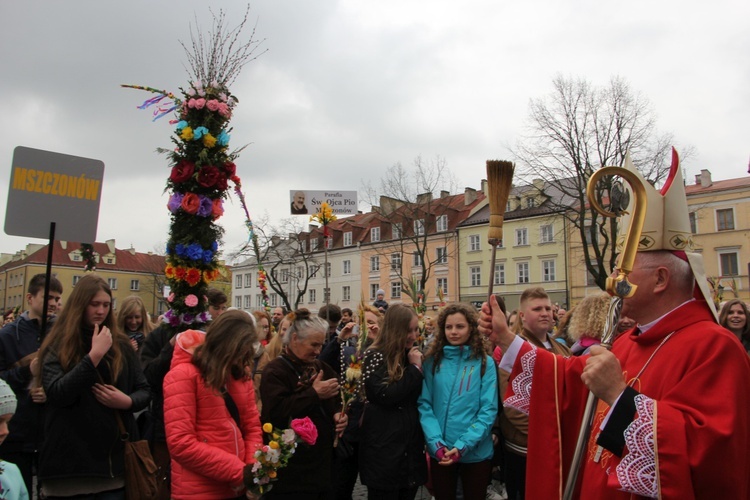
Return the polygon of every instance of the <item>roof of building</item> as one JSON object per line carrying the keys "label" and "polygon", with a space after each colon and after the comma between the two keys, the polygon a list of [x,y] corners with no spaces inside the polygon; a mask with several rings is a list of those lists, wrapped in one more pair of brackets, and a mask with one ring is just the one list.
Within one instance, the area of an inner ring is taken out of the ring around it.
{"label": "roof of building", "polygon": [[[114,247],[114,241],[110,239],[110,242],[104,243],[99,242],[93,243],[94,253],[99,255],[99,260],[96,264],[96,269],[102,271],[108,270],[140,272],[159,274],[163,274],[165,266],[165,257],[160,255],[137,252],[133,249],[122,250]],[[52,265],[60,267],[79,267],[83,270],[84,262],[72,260],[71,253],[81,249],[81,243],[74,242],[53,241]],[[10,261],[0,267],[0,272],[24,265],[32,264],[47,265],[48,244],[43,247],[22,258]],[[113,263],[109,264],[103,256],[114,255]]]}
{"label": "roof of building", "polygon": [[687,196],[736,189],[750,188],[750,176],[746,177],[715,181],[710,181],[710,185],[704,187],[704,186],[699,183],[691,185],[686,185],[685,190]]}

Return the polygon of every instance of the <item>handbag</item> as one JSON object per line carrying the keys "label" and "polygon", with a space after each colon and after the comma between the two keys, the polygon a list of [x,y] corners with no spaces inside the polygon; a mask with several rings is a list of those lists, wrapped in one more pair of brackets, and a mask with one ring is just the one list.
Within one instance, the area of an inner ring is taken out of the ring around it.
{"label": "handbag", "polygon": [[127,500],[150,500],[156,498],[158,490],[157,475],[157,467],[151,454],[147,440],[130,441],[129,434],[126,430],[120,414],[116,412],[115,414],[124,448],[124,465],[125,491]]}

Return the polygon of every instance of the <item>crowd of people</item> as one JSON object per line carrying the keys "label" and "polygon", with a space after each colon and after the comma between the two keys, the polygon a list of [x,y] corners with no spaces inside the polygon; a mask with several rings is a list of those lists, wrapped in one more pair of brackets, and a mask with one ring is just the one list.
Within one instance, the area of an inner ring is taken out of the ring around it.
{"label": "crowd of people", "polygon": [[[657,426],[667,437],[660,443],[659,460],[672,462],[656,490],[633,480],[638,471],[618,477],[618,487],[639,495],[671,497],[675,491],[695,491],[697,498],[716,487],[730,495],[748,491],[742,481],[730,481],[732,470],[748,462],[730,441],[748,442],[748,392],[732,403],[707,395],[717,378],[711,360],[731,367],[732,381],[722,379],[723,391],[743,391],[750,386],[750,311],[740,299],[730,300],[721,308],[718,326],[707,319],[697,303],[676,294],[692,282],[693,276],[670,255],[638,254],[642,271],[632,274],[643,284],[637,296],[625,300],[613,353],[599,347],[610,296],[591,295],[567,311],[553,304],[544,289],[535,286],[523,291],[518,309],[507,312],[501,299],[494,297],[480,309],[461,303],[446,304],[434,319],[421,317],[407,304],[387,304],[382,297],[359,313],[330,304],[315,314],[305,309],[245,312],[226,307],[227,295],[212,288],[208,295],[212,320],[204,331],[176,331],[152,323],[141,298],[125,298],[115,314],[107,282],[95,274],[86,274],[75,286],[62,313],[56,314],[63,286],[52,277],[46,299],[44,274],[32,278],[26,300],[28,309],[0,329],[0,485],[5,499],[32,496],[34,474],[44,498],[124,499],[123,446],[117,414],[130,435],[149,439],[158,469],[159,498],[252,498],[254,452],[264,445],[263,423],[286,429],[292,419],[308,417],[318,430],[315,445],[300,445],[263,497],[271,499],[350,499],[358,478],[372,499],[412,499],[425,484],[435,499],[544,498],[557,490],[573,432],[566,412],[580,411],[579,389],[588,388],[604,402],[599,412],[612,414],[592,445],[607,466],[622,465],[637,447],[621,436],[632,421],[648,417],[643,400],[659,405],[665,427],[679,424],[682,440]],[[686,331],[664,347],[672,353],[648,367],[664,379],[666,359],[685,358],[675,370],[692,381],[692,397],[682,394],[680,379],[668,388],[640,375],[656,353],[641,354],[643,332],[662,332],[657,350],[677,331]],[[583,466],[580,498],[607,497],[609,477],[591,456]],[[354,365],[362,370],[353,402],[343,405],[342,385]],[[712,478],[685,480],[699,466],[712,471]],[[40,331],[45,298],[50,318],[44,336]],[[679,350],[687,341],[701,348],[691,355]],[[537,474],[540,462],[546,464],[544,481]],[[723,407],[721,421],[709,404]],[[673,486],[678,477],[688,485]]]}

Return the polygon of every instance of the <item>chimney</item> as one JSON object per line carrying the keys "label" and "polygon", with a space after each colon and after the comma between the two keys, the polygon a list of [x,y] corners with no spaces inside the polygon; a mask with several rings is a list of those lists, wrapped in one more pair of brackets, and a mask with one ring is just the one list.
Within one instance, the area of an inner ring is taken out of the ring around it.
{"label": "chimney", "polygon": [[700,175],[700,183],[701,187],[706,188],[710,187],[712,184],[711,172],[710,171],[706,169],[702,169]]}
{"label": "chimney", "polygon": [[60,240],[60,245],[63,250],[66,250],[67,248],[67,241]]}
{"label": "chimney", "polygon": [[446,190],[441,190],[440,194],[440,198],[445,198],[449,196],[450,194],[450,192]]}
{"label": "chimney", "polygon": [[482,179],[481,182],[481,189],[485,196],[489,196],[489,192],[488,183],[487,179]]}
{"label": "chimney", "polygon": [[469,205],[474,202],[477,198],[477,192],[474,188],[466,187],[465,190],[465,205]]}
{"label": "chimney", "polygon": [[115,239],[110,239],[105,241],[109,251],[109,253],[114,254],[115,254]]}
{"label": "chimney", "polygon": [[542,179],[533,179],[532,182],[533,186],[539,191],[543,191],[544,187],[544,180]]}
{"label": "chimney", "polygon": [[432,200],[432,195],[431,191],[426,193],[418,194],[417,197],[417,204],[429,204]]}
{"label": "chimney", "polygon": [[281,238],[277,235],[275,235],[271,237],[271,240],[272,246],[275,246],[279,244]]}

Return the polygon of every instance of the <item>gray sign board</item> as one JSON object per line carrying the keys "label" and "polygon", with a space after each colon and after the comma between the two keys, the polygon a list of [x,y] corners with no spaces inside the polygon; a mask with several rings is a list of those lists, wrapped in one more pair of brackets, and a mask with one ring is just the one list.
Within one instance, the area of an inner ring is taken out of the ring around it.
{"label": "gray sign board", "polygon": [[56,222],[55,240],[93,243],[96,238],[104,168],[102,161],[19,146],[14,149],[4,230],[10,235],[49,239],[50,223]]}
{"label": "gray sign board", "polygon": [[290,190],[290,213],[293,215],[312,215],[318,212],[323,202],[327,202],[331,207],[334,215],[338,216],[343,215],[352,215],[357,213],[358,206],[357,191],[337,191],[333,190],[329,191],[313,190]]}

